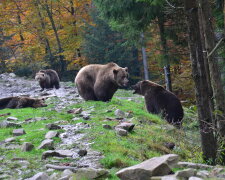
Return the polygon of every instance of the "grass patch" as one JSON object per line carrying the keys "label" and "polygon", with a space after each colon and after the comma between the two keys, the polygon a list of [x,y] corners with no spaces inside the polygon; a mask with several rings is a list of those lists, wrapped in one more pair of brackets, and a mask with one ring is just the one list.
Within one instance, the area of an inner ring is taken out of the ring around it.
{"label": "grass patch", "polygon": [[[61,100],[55,97],[48,100],[49,107],[33,109],[34,108],[12,109],[5,109],[0,111],[0,114],[2,114],[10,112],[12,117],[18,117],[18,122],[24,122],[24,119],[40,117],[46,117],[46,119],[28,124],[22,124],[22,126],[26,132],[26,134],[22,136],[16,137],[16,143],[20,145],[24,142],[31,142],[37,148],[44,139],[44,137],[48,130],[45,127],[46,124],[62,120],[69,124],[81,122],[87,123],[92,127],[84,131],[87,133],[86,137],[90,142],[94,142],[92,148],[102,153],[105,157],[101,160],[101,164],[106,168],[110,170],[110,175],[107,179],[119,179],[114,175],[119,169],[139,163],[147,159],[165,154],[172,153],[178,154],[182,160],[196,162],[202,162],[200,146],[198,135],[197,125],[195,121],[195,110],[190,108],[185,108],[184,129],[180,130],[172,127],[158,116],[148,113],[146,109],[145,110],[144,100],[141,96],[133,95],[131,91],[118,90],[111,102],[99,102],[93,101],[83,102],[68,106],[61,112],[56,112],[54,109],[55,104]],[[114,130],[104,129],[102,125],[107,124],[113,127],[119,124],[119,120],[115,117],[114,110],[119,109],[132,115],[132,118],[126,118],[135,124],[134,130],[125,137],[118,136]],[[29,152],[23,152],[19,149],[5,150],[0,147],[0,153],[8,159],[19,157],[28,159],[32,161],[39,160],[41,159],[41,155],[44,150],[35,149]],[[83,110],[91,113],[91,119],[86,121],[81,118],[77,121],[72,120],[74,115],[68,114],[67,111],[73,108],[80,108],[80,106]],[[0,141],[12,136],[12,132],[13,128],[2,128],[0,132]],[[176,146],[175,149],[171,150],[165,147],[164,142],[174,142]],[[38,167],[42,168],[43,164],[39,161],[35,163],[36,169]],[[67,158],[61,161],[63,162],[72,161]],[[0,121],[5,120],[7,117],[0,117]],[[57,138],[53,141],[57,143],[61,140]]]}

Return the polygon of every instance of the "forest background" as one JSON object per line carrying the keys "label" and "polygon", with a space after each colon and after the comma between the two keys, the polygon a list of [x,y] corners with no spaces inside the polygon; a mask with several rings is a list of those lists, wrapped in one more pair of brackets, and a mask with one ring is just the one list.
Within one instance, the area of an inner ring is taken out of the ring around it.
{"label": "forest background", "polygon": [[[224,0],[218,0],[197,1],[157,0],[52,0],[1,0],[0,5],[0,73],[13,72],[20,76],[34,77],[35,73],[41,69],[52,68],[58,72],[62,81],[74,80],[76,74],[82,66],[94,63],[104,64],[108,62],[114,62],[123,67],[127,66],[129,69],[131,84],[143,79],[149,79],[165,86],[168,90],[172,91],[188,106],[197,104],[197,108],[203,104],[211,108],[209,115],[203,115],[204,109],[198,108],[200,127],[204,129],[200,122],[215,123],[215,119],[219,122],[224,116],[225,111],[223,105],[219,102],[224,100],[225,75],[224,46]],[[203,143],[203,153],[208,158],[214,158],[215,154],[214,150],[204,151],[204,141]],[[205,135],[212,136],[211,132],[203,132],[202,137],[207,139]],[[220,134],[219,142],[224,141],[224,134]],[[223,129],[222,125],[215,130],[218,132]],[[216,67],[212,63],[216,61]],[[202,71],[202,65],[206,67]],[[204,116],[211,116],[205,119]],[[202,60],[206,63],[201,64]],[[203,83],[205,78],[207,82]]]}

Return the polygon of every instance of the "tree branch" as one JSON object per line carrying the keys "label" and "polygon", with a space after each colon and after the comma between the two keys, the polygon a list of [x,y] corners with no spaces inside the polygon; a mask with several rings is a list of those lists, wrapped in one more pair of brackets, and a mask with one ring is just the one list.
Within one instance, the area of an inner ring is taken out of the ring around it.
{"label": "tree branch", "polygon": [[167,4],[171,7],[175,9],[184,9],[184,7],[176,7],[173,5],[167,0],[165,0]]}
{"label": "tree branch", "polygon": [[208,59],[217,49],[220,45],[224,39],[223,37],[222,37],[213,49],[207,56]]}

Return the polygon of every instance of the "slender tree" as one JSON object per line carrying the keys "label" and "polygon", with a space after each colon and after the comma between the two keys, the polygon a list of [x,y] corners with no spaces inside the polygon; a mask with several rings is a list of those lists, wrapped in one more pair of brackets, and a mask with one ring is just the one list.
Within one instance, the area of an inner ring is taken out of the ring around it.
{"label": "slender tree", "polygon": [[216,141],[213,133],[212,124],[212,119],[210,109],[210,101],[208,95],[209,90],[207,84],[206,74],[202,48],[201,41],[200,31],[199,27],[198,6],[196,0],[185,0],[185,10],[187,18],[187,22],[189,39],[189,45],[192,64],[192,71],[193,77],[195,84],[196,97],[198,112],[198,117],[200,126],[201,144],[203,153],[203,157],[206,161],[210,161],[211,163],[215,163],[216,155]]}

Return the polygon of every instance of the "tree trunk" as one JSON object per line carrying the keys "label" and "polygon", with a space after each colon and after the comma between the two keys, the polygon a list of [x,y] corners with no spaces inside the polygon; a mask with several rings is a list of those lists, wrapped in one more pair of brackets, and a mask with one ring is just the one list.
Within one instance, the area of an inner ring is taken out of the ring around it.
{"label": "tree trunk", "polygon": [[149,80],[149,75],[148,66],[147,59],[146,50],[143,44],[144,44],[144,33],[141,33],[142,49],[141,47],[142,53],[143,62],[144,72],[144,78],[145,80]]}
{"label": "tree trunk", "polygon": [[[215,107],[216,111],[215,113],[216,117],[216,121],[218,122],[219,127],[220,141],[219,139],[220,145],[220,146],[223,150],[220,151],[220,155],[222,156],[222,160],[225,165],[225,112],[225,97],[222,84],[221,75],[220,70],[219,72],[218,62],[216,57],[216,53],[212,53],[208,58],[211,80],[213,90],[213,94],[215,101]],[[213,50],[216,44],[215,41],[214,29],[211,20],[213,19],[212,17],[210,5],[208,0],[200,0],[200,5],[202,9],[202,18],[203,26],[207,56]]]}
{"label": "tree trunk", "polygon": [[[18,23],[21,27],[22,24],[21,18],[19,14],[20,13],[17,13],[17,17]],[[23,38],[22,31],[20,29],[19,32],[20,39],[23,43],[24,40],[24,36]]]}
{"label": "tree trunk", "polygon": [[41,26],[42,30],[41,28],[41,35],[44,39],[45,43],[46,51],[49,56],[51,66],[52,65],[53,65],[54,58],[53,57],[49,41],[47,37],[46,38],[45,29],[45,25],[44,20],[42,16],[39,8],[38,3],[40,3],[39,0],[38,0],[34,2],[35,8],[36,6],[37,11]]}
{"label": "tree trunk", "polygon": [[216,128],[216,122],[213,114],[214,110],[213,92],[213,90],[211,84],[210,76],[209,65],[207,57],[206,49],[205,44],[204,30],[202,29],[204,29],[202,21],[202,9],[199,9],[198,13],[199,17],[199,26],[201,38],[201,42],[203,51],[203,55],[205,66],[206,75],[207,79],[207,83],[209,91],[209,92],[208,96],[210,101],[209,104],[210,102],[210,110],[211,108],[210,112],[212,113],[211,116],[214,121],[213,122],[213,127]]}
{"label": "tree trunk", "polygon": [[[53,29],[56,39],[58,48],[58,53],[60,53],[64,52],[63,51],[60,40],[58,34],[55,24],[52,14],[52,13],[49,8],[49,6],[47,2],[47,0],[45,0],[45,9],[48,15],[49,19],[51,23],[51,25]],[[60,54],[59,57],[61,65],[61,73],[63,73],[64,72],[66,67],[65,68],[65,64],[64,57]]]}
{"label": "tree trunk", "polygon": [[168,57],[168,51],[167,42],[165,36],[164,19],[164,15],[163,15],[159,17],[158,18],[158,23],[160,35],[162,51],[163,60],[165,65],[164,68],[164,73],[165,77],[166,87],[167,90],[172,92],[172,87],[170,71],[170,65]]}
{"label": "tree trunk", "polygon": [[[75,29],[74,32],[75,36],[78,36],[76,28],[76,22],[75,11],[74,4],[72,0],[70,0],[71,9],[70,12],[73,18],[74,18],[73,25]],[[77,48],[76,52],[77,50],[77,56],[80,57],[81,57],[81,52],[79,48]]]}
{"label": "tree trunk", "polygon": [[164,72],[165,76],[166,88],[167,90],[172,92],[172,88],[171,77],[170,69],[170,65],[166,65],[165,67],[164,65]]}
{"label": "tree trunk", "polygon": [[199,26],[198,13],[198,8],[196,0],[185,0],[185,8],[187,19],[188,32],[189,38],[189,45],[192,64],[192,73],[195,84],[196,99],[197,103],[198,112],[198,116],[200,127],[201,143],[203,154],[203,159],[209,162],[215,163],[216,155],[216,143],[212,127],[212,121],[211,116],[209,99],[208,95],[209,91],[208,87],[207,82],[205,67],[203,55],[203,51],[201,43],[201,39]]}

